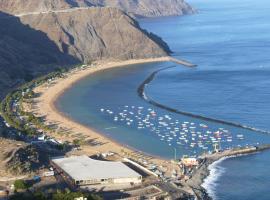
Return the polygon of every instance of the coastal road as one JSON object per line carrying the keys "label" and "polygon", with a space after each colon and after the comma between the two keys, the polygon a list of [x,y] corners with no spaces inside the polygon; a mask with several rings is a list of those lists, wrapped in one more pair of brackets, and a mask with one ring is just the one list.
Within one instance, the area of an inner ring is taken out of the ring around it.
{"label": "coastal road", "polygon": [[51,13],[66,13],[82,10],[87,10],[95,8],[96,7],[76,7],[74,8],[65,9],[59,10],[50,10],[46,11],[34,12],[23,13],[14,15],[14,16],[19,17],[27,16],[32,15],[48,14]]}
{"label": "coastal road", "polygon": [[21,18],[20,17],[36,15],[46,14],[55,13],[67,13],[77,11],[84,10],[88,10],[96,8],[97,7],[76,7],[74,8],[67,8],[69,9],[54,10],[42,11],[30,12],[17,14],[11,15],[13,14],[2,14],[2,17],[0,14],[0,19],[4,19],[9,18],[17,17]]}

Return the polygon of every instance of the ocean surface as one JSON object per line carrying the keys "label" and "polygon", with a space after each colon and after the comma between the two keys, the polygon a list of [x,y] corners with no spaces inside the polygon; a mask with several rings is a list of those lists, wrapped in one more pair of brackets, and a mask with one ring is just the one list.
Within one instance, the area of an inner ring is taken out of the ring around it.
{"label": "ocean surface", "polygon": [[[195,155],[212,150],[214,144],[218,144],[223,149],[240,146],[270,143],[270,135],[260,133],[232,126],[182,115],[168,111],[150,104],[144,99],[138,96],[138,88],[153,72],[160,70],[151,82],[146,85],[144,93],[145,97],[165,106],[190,113],[270,131],[270,56],[270,28],[269,24],[270,14],[270,2],[266,0],[255,1],[247,0],[238,1],[228,0],[189,0],[191,4],[198,9],[198,14],[181,17],[171,17],[140,20],[141,26],[146,29],[161,36],[169,45],[174,53],[173,56],[187,60],[199,66],[194,69],[183,67],[170,62],[144,64],[105,70],[89,76],[80,81],[62,95],[57,102],[57,107],[68,116],[81,123],[91,127],[118,142],[140,151],[169,159],[186,155]],[[270,183],[270,151],[264,153],[226,159],[211,166],[212,174],[206,181],[205,186],[214,199],[229,200],[270,199],[269,187]]]}

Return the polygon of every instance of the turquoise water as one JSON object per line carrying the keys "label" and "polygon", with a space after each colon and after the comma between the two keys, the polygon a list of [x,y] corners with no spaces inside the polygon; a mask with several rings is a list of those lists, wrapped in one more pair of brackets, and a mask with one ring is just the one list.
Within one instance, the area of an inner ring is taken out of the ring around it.
{"label": "turquoise water", "polygon": [[[61,96],[57,102],[58,108],[70,117],[83,124],[92,127],[118,142],[148,153],[170,159],[173,158],[176,150],[177,157],[184,155],[197,155],[212,149],[214,143],[219,140],[215,136],[214,132],[220,132],[220,143],[223,149],[236,146],[255,145],[270,142],[270,137],[264,134],[260,134],[250,131],[221,124],[206,121],[177,114],[171,113],[167,111],[153,106],[138,96],[137,91],[140,84],[155,70],[169,66],[174,66],[174,63],[156,63],[154,64],[134,65],[132,66],[105,70],[89,76],[76,84]],[[165,70],[167,72],[173,71],[177,73],[185,73],[193,70],[179,66]],[[236,135],[243,135],[243,139],[238,139]],[[151,83],[147,86],[151,87]],[[124,113],[125,117],[121,117]]]}
{"label": "turquoise water", "polygon": [[[245,0],[236,2],[231,0],[193,0],[189,2],[199,10],[199,14],[182,17],[173,17],[141,20],[140,23],[142,27],[159,35],[168,43],[174,52],[174,56],[186,59],[198,65],[196,69],[187,68],[170,63],[156,63],[132,66],[108,70],[91,75],[77,83],[60,97],[57,103],[59,109],[75,120],[99,131],[112,139],[136,149],[165,158],[173,158],[175,149],[178,157],[186,154],[195,155],[212,149],[213,142],[220,141],[222,148],[234,147],[238,145],[244,146],[248,144],[270,143],[270,136],[226,125],[193,118],[169,112],[151,105],[137,95],[137,88],[150,74],[159,69],[176,66],[159,72],[151,83],[147,85],[145,93],[148,97],[164,105],[180,110],[246,125],[270,131],[270,108],[269,104],[270,94],[270,83],[269,79],[270,71],[270,59],[268,55],[270,48],[269,24],[270,14],[270,2],[265,0],[257,1]],[[270,175],[267,169],[270,161],[269,152],[238,158],[231,158],[219,163],[213,167],[214,177],[220,176],[216,181],[212,176],[206,187],[215,199],[234,199],[238,200],[255,199],[265,200],[270,198],[268,191]],[[208,125],[205,129],[202,125]]]}

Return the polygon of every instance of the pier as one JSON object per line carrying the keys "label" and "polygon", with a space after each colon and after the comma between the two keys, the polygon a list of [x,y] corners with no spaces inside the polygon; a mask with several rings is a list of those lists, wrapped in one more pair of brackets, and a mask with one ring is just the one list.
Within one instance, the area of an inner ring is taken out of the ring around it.
{"label": "pier", "polygon": [[214,162],[224,157],[238,156],[250,154],[259,152],[270,149],[270,144],[266,144],[264,145],[256,146],[252,146],[239,148],[235,148],[227,150],[226,150],[212,154],[209,154],[203,155],[199,158],[203,159],[207,159],[212,161],[213,162]]}
{"label": "pier", "polygon": [[211,164],[223,158],[237,156],[241,156],[258,153],[262,151],[269,150],[270,148],[270,144],[266,144],[264,145],[256,146],[252,146],[241,148],[235,148],[218,152],[211,154],[206,154],[202,155],[199,157],[200,161],[200,164],[193,170],[192,175],[189,180],[188,179],[184,185],[187,190],[185,190],[195,197],[195,199],[200,200],[211,200],[212,198],[208,196],[208,195],[205,189],[201,186],[203,183],[204,179],[208,176],[210,172],[208,168]]}
{"label": "pier", "polygon": [[197,65],[189,62],[181,59],[182,60],[173,57],[169,57],[169,61],[173,62],[177,64],[183,65],[187,67],[197,67]]}

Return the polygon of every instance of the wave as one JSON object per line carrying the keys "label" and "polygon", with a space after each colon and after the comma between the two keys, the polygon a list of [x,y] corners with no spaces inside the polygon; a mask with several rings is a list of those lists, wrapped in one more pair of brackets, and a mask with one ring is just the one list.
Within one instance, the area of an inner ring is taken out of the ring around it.
{"label": "wave", "polygon": [[201,185],[207,192],[210,197],[215,200],[218,200],[218,198],[216,195],[216,188],[218,179],[225,173],[225,168],[221,166],[221,163],[225,160],[229,158],[230,157],[224,157],[214,162],[210,165],[208,166],[209,174],[204,180],[203,184]]}
{"label": "wave", "polygon": [[244,129],[261,133],[266,134],[270,134],[270,131],[266,130],[259,129],[254,127],[252,127],[235,122],[227,121],[220,119],[210,117],[196,114],[194,113],[184,111],[173,108],[170,107],[157,102],[149,97],[146,93],[145,90],[146,86],[151,82],[152,82],[155,77],[159,72],[172,68],[177,67],[175,66],[169,66],[171,67],[167,67],[161,68],[155,71],[146,78],[141,85],[138,86],[137,92],[140,97],[149,103],[155,106],[173,113],[179,114],[207,121],[218,123]]}
{"label": "wave", "polygon": [[[237,154],[239,155],[235,155],[223,157],[220,159],[214,162],[208,166],[209,174],[204,180],[201,186],[206,190],[208,195],[214,200],[218,200],[216,193],[217,182],[222,175],[226,172],[226,170],[225,168],[221,166],[222,162],[223,162],[228,159],[233,158],[241,157],[246,156],[250,156],[251,154]],[[254,155],[258,153],[259,152],[255,152],[251,155]]]}

